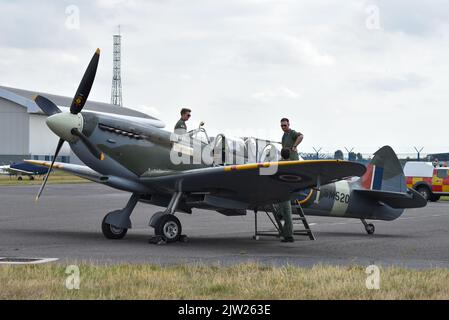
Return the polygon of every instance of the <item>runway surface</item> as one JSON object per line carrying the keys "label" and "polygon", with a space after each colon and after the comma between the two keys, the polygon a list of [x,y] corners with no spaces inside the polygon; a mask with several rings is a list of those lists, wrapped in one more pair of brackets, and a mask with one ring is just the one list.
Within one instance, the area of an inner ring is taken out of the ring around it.
{"label": "runway surface", "polygon": [[294,244],[284,244],[274,238],[263,238],[259,241],[253,241],[254,223],[253,213],[243,217],[226,217],[211,211],[195,210],[193,215],[177,214],[183,225],[184,232],[189,238],[188,242],[160,246],[148,244],[149,237],[154,231],[147,226],[150,216],[161,208],[139,203],[132,216],[133,228],[125,239],[120,241],[105,240],[101,232],[101,222],[106,213],[123,207],[131,195],[96,184],[73,185],[51,185],[47,187],[40,202],[36,204],[34,200],[39,186],[0,187],[0,257],[30,257],[57,258],[64,263],[94,262],[99,263],[140,263],[173,264],[195,262],[229,264],[252,261],[273,265],[283,265],[290,264],[304,266],[319,264],[345,265],[358,264],[398,265],[414,268],[437,267],[449,267],[449,202],[430,203],[426,208],[409,210],[398,220],[391,222],[375,222],[376,234],[370,237],[366,234],[360,220],[314,217],[308,218],[317,239],[312,241],[300,236]]}

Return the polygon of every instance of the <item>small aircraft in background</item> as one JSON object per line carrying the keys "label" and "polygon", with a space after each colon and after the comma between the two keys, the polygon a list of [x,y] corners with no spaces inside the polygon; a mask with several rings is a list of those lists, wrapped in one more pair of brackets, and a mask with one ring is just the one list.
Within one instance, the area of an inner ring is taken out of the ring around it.
{"label": "small aircraft in background", "polygon": [[33,164],[24,162],[19,163],[15,163],[10,165],[0,166],[0,175],[17,176],[18,181],[22,181],[24,176],[27,176],[30,180],[34,180],[34,176],[43,176],[47,174],[49,170],[47,167]]}
{"label": "small aircraft in background", "polygon": [[[131,227],[130,217],[138,202],[146,203],[167,208],[151,217],[149,225],[154,228],[156,235],[168,242],[178,241],[182,234],[182,225],[174,213],[179,212],[191,214],[194,208],[213,210],[227,216],[237,216],[246,215],[248,210],[258,211],[283,201],[296,200],[303,205],[307,214],[361,219],[367,226],[367,233],[373,233],[374,229],[366,223],[364,219],[394,220],[407,208],[425,207],[426,201],[416,192],[405,187],[402,169],[392,149],[387,146],[378,151],[368,169],[361,163],[337,160],[289,161],[280,162],[273,157],[275,146],[270,142],[260,150],[259,146],[264,141],[253,138],[231,139],[223,134],[210,138],[202,127],[184,135],[177,135],[166,131],[156,123],[143,123],[144,119],[82,111],[93,85],[100,53],[97,49],[86,71],[68,112],[64,112],[52,102],[43,96],[35,96],[35,102],[48,116],[47,125],[60,138],[53,160],[57,157],[65,141],[86,166],[31,160],[26,162],[50,168],[36,198],[41,196],[52,168],[58,169],[132,194],[125,208],[107,213],[102,222],[103,235],[109,239],[123,239]],[[209,155],[212,160],[196,159],[195,148],[199,148],[201,154]],[[243,164],[236,159],[239,150],[244,150]],[[189,160],[179,162],[174,155]],[[257,161],[253,162],[250,153],[255,153]]]}

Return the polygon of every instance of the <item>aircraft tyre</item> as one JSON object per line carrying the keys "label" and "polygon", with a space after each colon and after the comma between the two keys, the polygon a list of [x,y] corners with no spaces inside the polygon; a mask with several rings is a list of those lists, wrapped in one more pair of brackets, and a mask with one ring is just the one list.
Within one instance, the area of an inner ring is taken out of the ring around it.
{"label": "aircraft tyre", "polygon": [[167,243],[171,243],[179,241],[181,237],[182,233],[182,227],[180,222],[178,218],[171,214],[164,214],[157,220],[155,228],[154,226],[156,236],[160,236],[164,238]]}
{"label": "aircraft tyre", "polygon": [[104,236],[108,239],[114,240],[118,240],[122,239],[126,236],[128,229],[124,229],[115,227],[105,222],[109,214],[104,217],[104,218],[102,222],[102,231]]}
{"label": "aircraft tyre", "polygon": [[372,224],[367,224],[365,228],[367,233],[370,235],[374,234],[375,232],[375,226]]}
{"label": "aircraft tyre", "polygon": [[420,186],[415,190],[417,191],[428,201],[430,200],[431,196],[431,194],[429,188],[425,186]]}

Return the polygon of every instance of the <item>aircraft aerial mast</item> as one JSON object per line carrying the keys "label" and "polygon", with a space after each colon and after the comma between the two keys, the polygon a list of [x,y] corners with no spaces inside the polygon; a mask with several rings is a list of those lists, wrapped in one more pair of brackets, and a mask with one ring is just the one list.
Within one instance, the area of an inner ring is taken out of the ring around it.
{"label": "aircraft aerial mast", "polygon": [[118,27],[119,31],[117,35],[113,35],[113,78],[112,85],[111,104],[113,104],[122,107],[123,105],[122,95],[121,72],[121,37],[120,26]]}

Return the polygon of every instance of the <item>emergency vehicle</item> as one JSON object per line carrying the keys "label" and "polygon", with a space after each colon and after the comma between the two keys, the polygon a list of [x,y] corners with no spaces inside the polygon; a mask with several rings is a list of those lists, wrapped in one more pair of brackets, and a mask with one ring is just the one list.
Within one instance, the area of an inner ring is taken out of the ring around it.
{"label": "emergency vehicle", "polygon": [[406,181],[407,187],[412,188],[419,192],[423,197],[430,201],[435,202],[439,200],[441,196],[449,196],[449,167],[436,167],[430,162],[407,162],[404,168],[404,173],[406,177]]}

